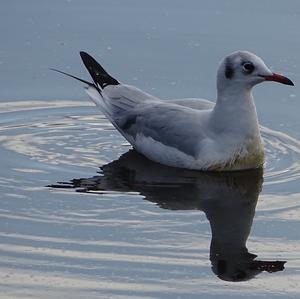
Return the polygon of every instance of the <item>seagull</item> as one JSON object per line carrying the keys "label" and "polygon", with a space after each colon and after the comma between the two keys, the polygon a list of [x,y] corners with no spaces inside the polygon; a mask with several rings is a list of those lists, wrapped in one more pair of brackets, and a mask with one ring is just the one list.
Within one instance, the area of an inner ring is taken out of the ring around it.
{"label": "seagull", "polygon": [[262,168],[264,163],[264,149],[259,127],[257,114],[252,92],[253,86],[266,81],[273,81],[288,85],[294,85],[291,80],[270,70],[260,57],[247,51],[236,51],[227,56],[221,61],[217,74],[217,99],[215,103],[205,99],[188,98],[184,99],[162,100],[133,86],[122,83],[111,76],[104,69],[95,59],[85,52],[79,52],[82,60],[94,82],[90,82],[56,69],[52,69],[87,84],[86,91],[91,99],[113,125],[133,147],[137,151],[151,160],[168,166],[182,168],[205,171],[229,171]]}

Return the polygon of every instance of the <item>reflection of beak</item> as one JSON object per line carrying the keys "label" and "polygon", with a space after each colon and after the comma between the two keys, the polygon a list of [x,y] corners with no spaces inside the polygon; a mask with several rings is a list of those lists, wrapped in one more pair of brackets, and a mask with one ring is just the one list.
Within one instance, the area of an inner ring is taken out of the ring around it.
{"label": "reflection of beak", "polygon": [[286,77],[276,73],[272,73],[272,75],[266,75],[268,76],[261,75],[261,77],[262,77],[267,81],[273,81],[278,82],[283,84],[288,85],[294,86],[294,84],[291,80]]}
{"label": "reflection of beak", "polygon": [[251,268],[257,270],[262,271],[266,271],[269,273],[285,270],[284,263],[285,265],[286,261],[262,261],[256,260],[252,262],[251,263]]}

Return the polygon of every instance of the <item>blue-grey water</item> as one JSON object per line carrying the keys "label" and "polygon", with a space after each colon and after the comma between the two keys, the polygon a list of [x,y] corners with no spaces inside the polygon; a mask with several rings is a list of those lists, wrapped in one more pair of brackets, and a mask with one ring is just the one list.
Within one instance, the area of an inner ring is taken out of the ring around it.
{"label": "blue-grey water", "polygon": [[[299,130],[300,34],[300,2],[295,0],[229,1],[137,1],[75,0],[61,1],[2,1],[0,13],[0,186],[0,298],[300,298],[300,137]],[[77,52],[84,50],[92,54],[119,80],[139,87],[161,98],[202,97],[214,100],[216,95],[215,84],[216,69],[222,57],[237,49],[249,50],[261,56],[273,70],[284,74],[295,82],[295,88],[269,82],[256,87],[254,93],[267,155],[265,170],[226,174],[210,174],[170,168],[153,163],[131,150],[130,146],[88,99],[81,85],[48,69],[54,67],[89,79]]]}

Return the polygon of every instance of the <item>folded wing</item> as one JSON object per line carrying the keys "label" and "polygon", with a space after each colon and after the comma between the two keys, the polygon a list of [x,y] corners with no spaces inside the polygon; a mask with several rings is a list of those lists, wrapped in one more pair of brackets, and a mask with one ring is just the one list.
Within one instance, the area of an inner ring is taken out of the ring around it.
{"label": "folded wing", "polygon": [[[212,103],[205,103],[196,108],[194,107],[184,107],[184,100],[163,101],[133,86],[122,84],[107,73],[99,63],[86,53],[81,52],[81,56],[85,65],[93,79],[95,86],[90,86],[86,89],[88,94],[95,103],[118,130],[137,150],[148,156],[147,151],[152,152],[146,147],[153,142],[163,150],[164,148],[172,148],[186,155],[194,157],[198,151],[196,140],[202,139],[205,135],[203,123],[208,110],[198,111],[203,109],[212,107]],[[193,98],[192,100],[186,102],[188,106],[194,106],[196,102]],[[202,127],[202,131],[198,129]]]}

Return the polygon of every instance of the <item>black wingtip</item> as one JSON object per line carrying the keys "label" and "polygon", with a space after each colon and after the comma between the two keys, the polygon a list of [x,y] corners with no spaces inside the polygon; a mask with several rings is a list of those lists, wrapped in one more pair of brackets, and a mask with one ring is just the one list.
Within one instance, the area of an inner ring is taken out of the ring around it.
{"label": "black wingtip", "polygon": [[103,89],[105,86],[110,85],[118,85],[119,83],[118,81],[108,74],[100,64],[91,56],[87,53],[83,51],[80,51],[80,55],[83,62],[85,66],[89,72],[96,86],[100,86]]}
{"label": "black wingtip", "polygon": [[80,50],[80,55],[82,59],[84,59],[90,57],[91,57],[87,52],[81,51]]}

